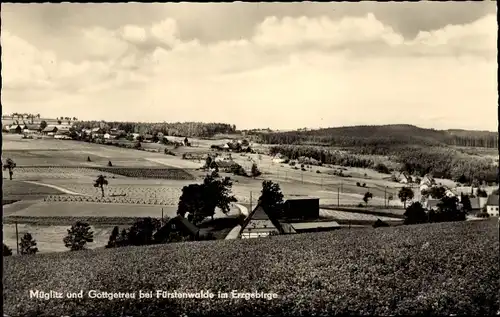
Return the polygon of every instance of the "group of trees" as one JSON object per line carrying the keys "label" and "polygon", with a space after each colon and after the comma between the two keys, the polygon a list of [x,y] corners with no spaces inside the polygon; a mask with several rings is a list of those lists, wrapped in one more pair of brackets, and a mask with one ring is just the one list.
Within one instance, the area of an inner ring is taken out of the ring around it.
{"label": "group of trees", "polygon": [[14,120],[14,118],[20,119],[22,120],[27,119],[31,121],[32,124],[35,118],[41,119],[40,118],[40,114],[23,113],[19,113],[15,112],[11,114],[11,116]]}
{"label": "group of trees", "polygon": [[[37,243],[36,241],[30,233],[25,233],[21,240],[19,244],[19,253],[22,255],[36,254],[38,252]],[[10,249],[4,242],[3,245],[3,256],[8,256],[12,255],[12,249]]]}
{"label": "group of trees", "polygon": [[230,204],[237,201],[235,197],[231,193],[232,183],[229,177],[221,178],[217,171],[213,171],[209,174],[207,174],[202,184],[191,184],[183,187],[179,201],[177,214],[185,217],[188,213],[188,219],[196,225],[207,217],[213,218],[217,206],[223,213],[227,214],[230,208]]}
{"label": "group of trees", "polygon": [[480,158],[462,153],[452,148],[440,147],[426,147],[404,146],[388,148],[388,147],[374,148],[376,153],[368,152],[366,147],[337,150],[322,146],[290,145],[276,145],[270,147],[270,154],[275,155],[279,153],[293,159],[305,156],[310,157],[324,164],[329,164],[352,167],[371,168],[382,173],[390,173],[391,171],[388,167],[380,163],[376,164],[368,155],[382,155],[387,156],[393,161],[401,165],[401,170],[410,174],[422,176],[431,173],[438,177],[447,178],[466,183],[470,183],[475,180],[489,183],[498,182],[498,167],[491,158]]}
{"label": "group of trees", "polygon": [[279,153],[293,160],[297,160],[301,157],[308,157],[318,161],[324,164],[328,164],[353,167],[366,168],[372,168],[375,164],[373,160],[361,157],[361,156],[348,153],[344,151],[335,150],[325,147],[316,146],[288,145],[277,145],[270,147],[269,151],[271,155],[275,155]]}
{"label": "group of trees", "polygon": [[101,128],[106,129],[116,128],[116,129],[125,131],[127,133],[153,134],[160,132],[168,136],[179,136],[202,137],[211,137],[217,134],[225,134],[234,133],[236,130],[236,126],[224,123],[181,122],[173,123],[155,123],[133,122],[115,122],[93,121],[79,121],[74,124],[75,128],[79,131],[83,129]]}
{"label": "group of trees", "polygon": [[402,188],[399,193],[399,198],[405,202],[405,224],[418,224],[431,222],[462,221],[466,219],[466,214],[472,210],[470,199],[468,195],[462,195],[461,200],[462,208],[459,207],[459,199],[454,196],[448,196],[445,194],[446,190],[442,187],[435,186],[426,194],[435,199],[439,199],[440,201],[437,205],[437,210],[433,209],[426,211],[420,202],[414,202],[406,208],[406,202],[411,200],[413,197],[413,192],[408,188]]}

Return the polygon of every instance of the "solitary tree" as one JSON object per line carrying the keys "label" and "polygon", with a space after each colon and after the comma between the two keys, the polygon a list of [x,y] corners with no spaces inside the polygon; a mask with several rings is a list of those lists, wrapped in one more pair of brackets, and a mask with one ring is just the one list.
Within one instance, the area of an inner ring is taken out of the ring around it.
{"label": "solitary tree", "polygon": [[406,203],[414,198],[414,193],[412,189],[408,187],[404,187],[402,188],[401,188],[398,194],[398,196],[400,200],[404,205],[405,210],[406,208]]}
{"label": "solitary tree", "polygon": [[47,126],[47,122],[44,120],[43,119],[40,123],[40,129],[42,130],[46,128]]}
{"label": "solitary tree", "polygon": [[3,254],[4,258],[6,256],[10,256],[12,255],[12,251],[4,242],[3,244]]}
{"label": "solitary tree", "polygon": [[280,217],[284,216],[283,211],[284,213],[284,199],[283,201],[284,196],[282,192],[278,183],[275,183],[270,180],[266,181],[263,181],[262,186],[261,196],[259,198],[258,202],[267,212],[276,216]]}
{"label": "solitary tree", "polygon": [[260,170],[258,168],[256,163],[253,163],[251,169],[251,173],[252,177],[255,177],[253,178],[260,176],[261,174]]}
{"label": "solitary tree", "polygon": [[76,251],[84,249],[86,242],[93,242],[93,232],[88,224],[80,221],[79,221],[69,229],[67,231],[68,233],[66,237],[64,237],[63,241],[66,247],[72,251]]}
{"label": "solitary tree", "polygon": [[87,162],[91,162],[91,160],[89,156],[87,158]]}
{"label": "solitary tree", "polygon": [[369,200],[373,198],[373,194],[369,192],[366,192],[364,195],[363,200],[367,206]]}
{"label": "solitary tree", "polygon": [[108,161],[108,166],[111,167],[113,166],[111,161]]}
{"label": "solitary tree", "polygon": [[21,254],[24,255],[30,254],[34,254],[38,252],[38,248],[36,246],[37,244],[30,233],[25,233],[23,237],[21,238],[21,242],[19,243],[20,249]]}
{"label": "solitary tree", "polygon": [[107,187],[108,183],[108,182],[105,176],[101,175],[99,175],[96,180],[94,184],[94,187],[99,188],[101,189],[102,197],[104,197],[105,196],[104,192],[104,188],[105,184]]}
{"label": "solitary tree", "polygon": [[427,222],[427,215],[423,207],[420,202],[414,202],[407,208],[404,214],[405,217],[404,224],[418,224]]}
{"label": "solitary tree", "polygon": [[6,163],[3,165],[3,169],[9,171],[9,179],[12,180],[13,176],[13,171],[16,166],[16,164],[11,158],[7,158]]}
{"label": "solitary tree", "polygon": [[198,223],[207,217],[213,217],[215,213],[215,208],[218,207],[223,213],[227,214],[230,209],[230,204],[237,201],[231,192],[232,184],[229,177],[220,178],[217,172],[213,172],[206,176],[202,184],[193,184],[183,187],[181,196],[179,200],[178,210],[177,214],[184,217],[188,213],[192,215],[194,224]]}

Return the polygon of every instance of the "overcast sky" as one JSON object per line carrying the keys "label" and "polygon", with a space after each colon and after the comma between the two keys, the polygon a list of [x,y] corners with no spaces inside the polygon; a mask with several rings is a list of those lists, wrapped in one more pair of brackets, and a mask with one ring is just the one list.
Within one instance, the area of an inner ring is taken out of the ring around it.
{"label": "overcast sky", "polygon": [[349,125],[403,123],[438,129],[457,128],[497,131],[497,26],[495,1],[480,2],[352,3],[272,3],[68,4],[2,4],[2,89],[3,114],[15,112],[39,113],[48,117],[66,116],[90,119],[167,122],[186,121],[222,122],[236,124],[238,128],[311,128]]}

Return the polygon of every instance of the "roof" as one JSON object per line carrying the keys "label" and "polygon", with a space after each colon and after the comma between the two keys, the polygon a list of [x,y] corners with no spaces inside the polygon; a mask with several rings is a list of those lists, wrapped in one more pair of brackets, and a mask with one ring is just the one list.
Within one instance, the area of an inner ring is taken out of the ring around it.
{"label": "roof", "polygon": [[428,199],[426,203],[426,208],[431,208],[438,207],[438,204],[442,201],[438,199]]}
{"label": "roof", "polygon": [[53,132],[56,128],[57,130],[57,127],[52,125],[50,125],[48,126],[41,131],[46,132]]}
{"label": "roof", "polygon": [[470,198],[471,208],[473,210],[480,209],[481,207],[479,199],[479,197],[474,197],[476,198]]}
{"label": "roof", "polygon": [[40,126],[35,124],[28,124],[30,125],[26,125],[26,128],[30,130],[39,130],[40,128]]}
{"label": "roof", "polygon": [[292,225],[294,229],[299,230],[311,229],[320,228],[339,228],[340,226],[337,222],[333,221],[329,221],[331,222],[312,222],[294,223],[290,224]]}
{"label": "roof", "polygon": [[179,215],[173,218],[172,218],[159,229],[155,234],[155,239],[159,239],[162,240],[166,238],[171,229],[171,224],[174,223],[178,225],[181,225],[185,231],[189,232],[190,234],[194,236],[198,235],[199,231],[199,228],[197,227],[189,221],[184,217],[183,217]]}
{"label": "roof", "polygon": [[499,195],[490,195],[488,198],[486,205],[491,206],[498,206],[499,204]]}
{"label": "roof", "polygon": [[244,222],[241,228],[240,235],[247,227],[252,222],[255,224],[252,224],[253,229],[257,227],[262,227],[268,229],[275,227],[280,233],[284,233],[283,228],[278,220],[268,214],[262,206],[258,204],[247,217]]}

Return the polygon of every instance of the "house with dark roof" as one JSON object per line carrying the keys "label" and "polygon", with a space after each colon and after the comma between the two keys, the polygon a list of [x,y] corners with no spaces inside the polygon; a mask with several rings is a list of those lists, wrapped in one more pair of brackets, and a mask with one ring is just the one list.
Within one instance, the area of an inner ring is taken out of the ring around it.
{"label": "house with dark roof", "polygon": [[45,127],[42,131],[43,134],[50,135],[48,134],[54,135],[56,132],[57,134],[58,128],[54,125],[49,125]]}
{"label": "house with dark roof", "polygon": [[487,213],[491,216],[499,216],[499,195],[495,195],[493,194],[489,196],[487,201],[486,206]]}
{"label": "house with dark roof", "polygon": [[292,226],[288,224],[284,225],[279,222],[278,219],[267,213],[263,207],[259,203],[247,217],[244,222],[241,228],[239,236],[243,239],[250,238],[266,237],[272,235],[296,233]]}
{"label": "house with dark roof", "polygon": [[169,238],[171,233],[176,233],[183,237],[186,237],[193,241],[199,240],[200,234],[200,230],[186,218],[179,215],[171,219],[156,232],[153,239],[159,243],[164,243],[169,242]]}

